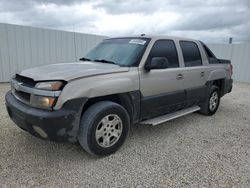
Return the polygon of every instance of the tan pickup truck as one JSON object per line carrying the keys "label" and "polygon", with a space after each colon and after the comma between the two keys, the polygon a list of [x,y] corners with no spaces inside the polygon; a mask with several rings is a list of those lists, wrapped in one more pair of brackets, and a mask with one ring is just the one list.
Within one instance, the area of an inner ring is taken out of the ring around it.
{"label": "tan pickup truck", "polygon": [[6,95],[6,106],[10,117],[19,127],[37,137],[58,141],[78,142],[88,153],[96,155],[108,155],[116,151],[124,143],[131,124],[152,125],[157,125],[181,116],[197,111],[206,115],[213,115],[219,106],[220,98],[232,90],[232,66],[230,61],[217,59],[205,44],[199,41],[184,38],[143,36],[138,36],[106,39],[88,53],[78,62],[49,65],[28,69],[14,75],[11,81],[11,90]]}

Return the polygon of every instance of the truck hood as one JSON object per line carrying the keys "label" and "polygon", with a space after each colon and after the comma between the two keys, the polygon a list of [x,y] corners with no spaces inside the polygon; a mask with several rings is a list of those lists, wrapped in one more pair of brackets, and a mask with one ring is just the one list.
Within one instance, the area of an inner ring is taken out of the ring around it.
{"label": "truck hood", "polygon": [[84,61],[86,62],[63,63],[55,64],[54,64],[43,66],[27,69],[20,72],[19,75],[31,78],[35,81],[57,80],[63,80],[68,81],[81,78],[106,74],[117,73],[122,72],[126,72],[130,69],[127,67],[121,67],[117,65],[95,62]]}

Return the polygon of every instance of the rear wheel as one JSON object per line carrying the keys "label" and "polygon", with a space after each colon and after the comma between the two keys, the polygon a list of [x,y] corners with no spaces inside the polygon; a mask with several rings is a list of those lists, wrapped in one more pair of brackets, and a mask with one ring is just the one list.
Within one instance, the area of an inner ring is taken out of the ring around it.
{"label": "rear wheel", "polygon": [[116,103],[108,101],[103,101],[94,104],[88,108],[86,112],[83,115],[81,119],[80,128],[78,138],[80,144],[85,150],[91,154],[98,155],[102,156],[111,154],[118,150],[125,140],[127,136],[130,124],[129,117],[127,111],[120,105]]}
{"label": "rear wheel", "polygon": [[212,86],[211,89],[211,93],[210,91],[209,96],[206,100],[201,107],[200,113],[204,114],[205,115],[213,115],[217,110],[219,106],[220,102],[220,97],[219,90],[217,86]]}

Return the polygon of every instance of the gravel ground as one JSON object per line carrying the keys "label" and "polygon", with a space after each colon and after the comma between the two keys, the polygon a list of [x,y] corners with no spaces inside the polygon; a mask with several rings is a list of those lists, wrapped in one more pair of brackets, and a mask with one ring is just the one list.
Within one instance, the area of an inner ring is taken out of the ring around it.
{"label": "gravel ground", "polygon": [[75,187],[250,187],[250,84],[236,83],[234,86],[233,92],[222,99],[220,107],[215,115],[211,117],[203,116],[196,113],[177,119],[156,127],[138,125],[133,127],[127,140],[123,146],[116,154],[103,158],[94,157],[89,155],[81,149],[79,145],[57,143],[41,140],[30,135],[18,128],[14,124],[9,118],[6,112],[4,104],[4,94],[10,87],[6,84],[0,84],[0,187]]}

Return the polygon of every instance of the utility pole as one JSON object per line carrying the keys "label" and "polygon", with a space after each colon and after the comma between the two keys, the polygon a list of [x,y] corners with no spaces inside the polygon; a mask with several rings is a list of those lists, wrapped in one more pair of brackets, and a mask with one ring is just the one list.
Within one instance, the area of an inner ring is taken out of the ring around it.
{"label": "utility pole", "polygon": [[231,36],[229,39],[229,44],[232,44],[233,40],[233,38]]}
{"label": "utility pole", "polygon": [[230,46],[229,44],[230,48],[230,59],[232,63],[233,53],[233,44],[232,46],[233,38],[231,37],[229,38],[229,42]]}

